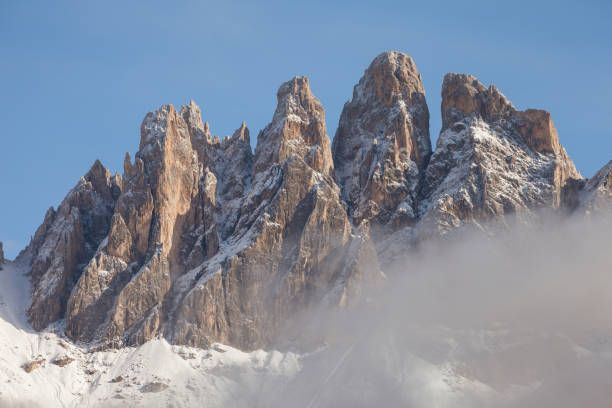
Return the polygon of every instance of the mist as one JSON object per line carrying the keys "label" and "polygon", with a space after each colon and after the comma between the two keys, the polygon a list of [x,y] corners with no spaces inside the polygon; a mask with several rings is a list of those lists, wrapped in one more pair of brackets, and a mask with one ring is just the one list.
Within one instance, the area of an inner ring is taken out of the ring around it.
{"label": "mist", "polygon": [[[28,282],[13,262],[5,265],[0,293],[0,346],[4,352],[0,364],[0,406],[63,406],[120,407],[124,406],[264,408],[373,407],[464,408],[557,407],[608,407],[612,398],[612,250],[610,242],[611,220],[586,216],[567,219],[546,213],[526,223],[517,220],[486,232],[463,231],[438,241],[427,241],[386,272],[386,281],[365,292],[363,303],[340,309],[321,301],[314,310],[304,310],[281,336],[284,340],[268,350],[243,351],[222,344],[204,350],[170,344],[161,337],[134,348],[88,352],[51,332],[37,333],[24,330],[25,315],[13,313],[22,309]],[[20,368],[24,362],[40,357],[50,362],[30,374]],[[153,382],[162,382],[171,388],[157,394],[143,393],[143,387]],[[64,367],[55,366],[51,361],[68,354],[76,360]],[[118,375],[125,379],[120,382],[113,381]]]}
{"label": "mist", "polygon": [[407,407],[608,407],[612,398],[612,250],[610,235],[612,225],[609,220],[586,217],[567,220],[544,214],[536,225],[526,226],[516,221],[492,234],[464,232],[450,240],[427,243],[388,272],[387,284],[379,293],[371,295],[365,305],[338,312],[319,310],[315,323],[309,322],[308,331],[325,333],[325,347],[303,357],[303,369],[278,394],[273,406],[314,407],[398,406]]}

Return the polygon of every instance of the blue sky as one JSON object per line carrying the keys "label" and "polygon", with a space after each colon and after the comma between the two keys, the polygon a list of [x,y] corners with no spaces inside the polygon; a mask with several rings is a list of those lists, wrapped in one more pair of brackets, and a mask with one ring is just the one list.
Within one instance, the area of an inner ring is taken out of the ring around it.
{"label": "blue sky", "polygon": [[124,153],[138,149],[140,123],[147,112],[167,103],[182,105],[192,98],[200,105],[213,133],[224,137],[246,120],[253,139],[272,117],[278,85],[296,75],[308,75],[312,89],[326,108],[328,132],[333,137],[343,103],[352,96],[352,89],[371,60],[383,50],[402,50],[413,57],[423,77],[431,114],[431,133],[434,141],[440,129],[440,86],[446,72],[461,72],[475,74],[485,85],[494,84],[520,109],[541,108],[551,112],[563,143],[582,174],[588,177],[612,158],[612,76],[612,3],[608,1],[374,1],[267,1],[258,3],[243,1],[0,1],[0,111],[1,133],[0,166],[0,241],[5,241],[5,251],[12,259],[28,242],[49,206],[56,206],[98,157],[110,170],[121,172]]}

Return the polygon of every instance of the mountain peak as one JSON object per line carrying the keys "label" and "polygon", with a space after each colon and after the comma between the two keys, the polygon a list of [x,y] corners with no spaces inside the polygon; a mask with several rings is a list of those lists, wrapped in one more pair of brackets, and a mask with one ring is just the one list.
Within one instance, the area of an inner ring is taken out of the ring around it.
{"label": "mountain peak", "polygon": [[[358,224],[364,220],[376,217],[379,224],[385,224],[393,219],[395,223],[403,223],[413,218],[416,211],[416,197],[420,175],[431,154],[431,142],[429,136],[429,114],[421,78],[411,57],[399,52],[385,52],[375,58],[355,87],[352,99],[345,104],[333,144],[334,163],[336,167],[336,175],[354,222]],[[401,211],[397,211],[403,201]]]}
{"label": "mountain peak", "polygon": [[475,114],[481,117],[486,121],[495,121],[512,114],[516,111],[514,107],[500,91],[494,85],[487,88],[473,76],[468,74],[463,74],[447,73],[444,78],[442,88],[442,112],[443,130],[451,126],[456,122],[467,116]]}
{"label": "mountain peak", "polygon": [[412,58],[406,54],[395,51],[388,51],[378,55],[372,62],[366,71],[363,78],[365,91],[371,91],[375,98],[389,107],[398,100],[404,100],[411,103],[413,94],[420,94],[425,95],[425,91],[423,87],[421,77]]}
{"label": "mountain peak", "polygon": [[199,106],[197,105],[193,99],[191,99],[188,105],[185,105],[181,107],[180,115],[185,121],[188,126],[191,134],[195,133],[207,140],[211,140],[211,136],[208,128],[208,124],[203,124],[202,119],[201,110]]}
{"label": "mountain peak", "polygon": [[250,133],[248,127],[246,126],[246,122],[243,121],[241,125],[238,129],[235,130],[230,139],[231,141],[237,140],[241,141],[245,143],[250,144]]}
{"label": "mountain peak", "polygon": [[525,111],[517,111],[513,105],[499,90],[496,86],[492,85],[487,88],[478,81],[474,76],[467,74],[459,74],[449,73],[444,78],[442,90],[442,108],[443,130],[450,127],[467,116],[475,115],[481,118],[486,122],[491,123],[501,120],[510,120],[516,123],[516,127],[526,144],[535,152],[560,154],[561,150],[558,135],[550,114],[543,110],[529,109]]}
{"label": "mountain peak", "polygon": [[309,81],[307,77],[303,76],[295,76],[290,80],[285,82],[278,88],[277,95],[278,103],[289,94],[306,96],[306,99],[312,99],[309,95],[311,93]]}
{"label": "mountain peak", "polygon": [[281,162],[294,155],[302,159],[314,170],[324,174],[330,175],[333,168],[330,146],[330,142],[326,129],[324,110],[319,100],[312,94],[307,77],[296,77],[282,84],[277,93],[277,106],[271,122],[259,133],[255,155],[255,173],[263,171],[272,165]]}
{"label": "mountain peak", "polygon": [[255,154],[251,151],[249,130],[245,123],[221,142],[211,136],[209,124],[202,121],[201,110],[192,100],[178,112],[169,104],[147,114],[142,123],[140,148],[133,161],[128,152],[124,161],[124,177],[114,176],[97,160],[55,211],[51,208],[19,261],[28,264],[33,296],[27,315],[37,331],[59,319],[65,319],[68,338],[112,346],[141,344],[160,334],[175,343],[203,347],[218,341],[249,348],[269,346],[302,307],[324,300],[343,306],[359,300],[367,282],[380,280],[379,260],[384,269],[434,233],[446,233],[467,224],[482,229],[512,213],[519,217],[536,217],[536,208],[557,208],[564,196],[575,208],[592,207],[611,197],[612,173],[609,165],[588,183],[581,179],[560,143],[549,113],[538,110],[517,111],[496,86],[485,87],[472,75],[449,74],[444,78],[442,108],[444,126],[433,154],[429,134],[429,113],[421,77],[411,56],[390,50],[375,57],[355,86],[351,99],[344,105],[333,144],[333,159],[325,123],[325,112],[306,77],[293,77],[278,88],[276,109],[269,124],[258,135]]}

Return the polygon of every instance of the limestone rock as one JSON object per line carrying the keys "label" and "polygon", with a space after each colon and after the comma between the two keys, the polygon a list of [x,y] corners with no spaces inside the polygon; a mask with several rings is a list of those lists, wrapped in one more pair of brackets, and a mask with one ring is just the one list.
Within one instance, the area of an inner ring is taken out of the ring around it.
{"label": "limestone rock", "polygon": [[74,361],[74,358],[68,356],[65,356],[51,360],[51,364],[58,365],[56,366],[63,367],[69,364]]}
{"label": "limestone rock", "polygon": [[612,161],[589,180],[582,179],[560,143],[549,113],[538,110],[517,111],[495,86],[487,88],[470,75],[450,74],[445,77],[442,92],[443,127],[433,155],[429,135],[429,114],[421,78],[412,59],[403,53],[387,52],[376,57],[354,89],[353,98],[344,106],[332,151],[325,124],[325,114],[306,77],[296,77],[280,86],[273,119],[258,135],[255,153],[251,151],[249,130],[244,123],[224,140],[214,137],[193,100],[178,111],[170,104],[146,115],[142,123],[139,150],[133,158],[126,153],[123,176],[112,176],[98,161],[70,192],[56,211],[51,207],[30,243],[16,260],[30,267],[33,294],[28,316],[37,330],[65,317],[67,337],[106,348],[141,344],[159,335],[174,343],[205,347],[217,341],[246,349],[272,346],[304,335],[303,312],[322,305],[351,308],[386,281],[384,270],[430,236],[446,235],[464,226],[486,230],[491,223],[504,222],[509,215],[531,220],[540,208],[565,208],[567,212],[592,214],[611,203]]}
{"label": "limestone rock", "polygon": [[43,358],[39,358],[25,363],[21,366],[23,370],[27,373],[30,373],[38,368],[47,361]]}
{"label": "limestone rock", "polygon": [[[212,213],[214,204],[214,182],[205,177],[206,173],[201,157],[193,148],[192,141],[208,141],[207,137],[199,140],[200,122],[186,114],[179,115],[172,105],[165,105],[154,113],[149,113],[142,122],[140,148],[132,165],[128,154],[124,166],[125,177],[122,194],[118,199],[107,239],[87,265],[69,299],[66,317],[66,331],[69,336],[84,341],[98,341],[120,345],[126,343],[142,343],[158,333],[161,316],[161,306],[171,286],[173,278],[183,273],[187,261],[194,251],[198,253],[202,259],[217,250],[215,226],[210,216],[206,228],[201,224],[205,212]],[[214,237],[204,247],[198,238],[206,230]],[[187,115],[190,125],[182,117]]]}
{"label": "limestone rock", "polygon": [[353,222],[357,225],[364,220],[371,220],[374,227],[391,223],[395,227],[415,221],[418,204],[418,192],[425,167],[431,154],[431,144],[429,134],[429,113],[425,98],[425,94],[420,75],[412,58],[400,52],[385,52],[376,57],[354,89],[353,98],[344,106],[333,144],[333,155],[336,168],[336,176]]}
{"label": "limestone rock", "polygon": [[330,142],[326,132],[325,117],[323,108],[319,100],[311,93],[309,81],[306,77],[294,77],[293,79],[282,84],[277,93],[277,107],[272,121],[259,133],[254,161],[254,174],[261,173],[273,165],[281,162],[293,155],[298,156],[314,170],[324,175],[332,175],[333,165],[330,148]]}
{"label": "limestone rock", "polygon": [[31,324],[36,330],[41,330],[51,323],[64,317],[67,300],[74,284],[78,281],[83,265],[87,263],[109,231],[110,223],[115,204],[121,189],[121,177],[111,177],[110,172],[97,160],[89,171],[68,194],[56,211],[51,207],[47,212],[43,223],[38,229],[34,237],[28,246],[18,257],[19,262],[27,262],[31,263],[32,298],[28,313]]}
{"label": "limestone rock", "polygon": [[573,180],[564,187],[562,201],[565,207],[571,212],[581,215],[585,215],[612,216],[612,161],[610,161],[591,178],[584,180],[581,179]]}
{"label": "limestone rock", "polygon": [[[211,135],[208,124],[203,123],[200,110],[193,101],[178,112],[170,104],[148,114],[142,122],[140,147],[133,161],[128,153],[124,162],[124,176],[108,187],[111,198],[104,210],[105,224],[97,229],[96,242],[86,251],[70,248],[68,257],[63,256],[56,272],[45,265],[32,264],[33,283],[39,271],[70,276],[70,281],[62,286],[63,297],[38,297],[58,303],[53,314],[45,317],[44,325],[65,316],[67,335],[73,339],[108,346],[142,343],[161,334],[176,343],[205,346],[214,341],[223,341],[244,348],[262,347],[269,344],[298,310],[322,299],[330,303],[346,305],[356,300],[363,291],[358,282],[381,279],[372,245],[366,233],[353,233],[334,178],[329,139],[326,133],[323,107],[311,92],[307,78],[295,78],[279,87],[277,108],[272,121],[259,135],[255,156],[251,151],[248,127],[243,123],[232,136],[221,141]],[[72,208],[50,211],[31,244],[36,259],[42,258],[44,245],[53,246],[52,254],[64,254],[65,231],[54,232],[58,225],[69,225],[74,236],[67,241],[71,246],[81,242],[82,219]],[[103,191],[105,184],[96,177],[90,179],[91,188]],[[355,260],[368,257],[367,269]],[[72,215],[70,223],[60,221]]]}
{"label": "limestone rock", "polygon": [[[324,112],[317,99],[312,95],[306,78],[295,78],[281,86],[278,95],[278,105],[272,121],[259,135],[255,156],[254,174],[250,188],[241,203],[240,217],[233,232],[219,253],[199,268],[181,277],[175,285],[176,291],[172,297],[177,300],[169,333],[173,342],[204,347],[214,340],[251,349],[269,344],[286,329],[286,325],[299,310],[322,299],[337,286],[343,287],[352,280],[380,279],[378,267],[365,270],[358,264],[351,270],[338,260],[346,259],[353,240],[368,241],[367,237],[354,236],[332,175],[331,153],[324,125]],[[341,304],[350,294],[340,291],[328,301]]]}
{"label": "limestone rock", "polygon": [[561,192],[568,179],[581,179],[580,175],[559,143],[557,134],[548,112],[532,110],[519,113],[495,86],[486,88],[472,76],[461,74],[448,74],[444,80],[442,92],[442,108],[443,128],[427,169],[422,191],[421,222],[420,228],[426,235],[430,233],[443,233],[469,223],[481,229],[483,223],[493,220],[502,220],[506,214],[515,214],[520,217],[527,217],[533,214],[532,210],[544,207],[559,208]]}

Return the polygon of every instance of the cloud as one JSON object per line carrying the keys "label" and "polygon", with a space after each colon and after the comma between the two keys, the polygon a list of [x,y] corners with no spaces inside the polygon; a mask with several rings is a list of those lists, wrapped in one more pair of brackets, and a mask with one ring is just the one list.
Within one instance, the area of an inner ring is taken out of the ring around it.
{"label": "cloud", "polygon": [[327,332],[328,346],[326,350],[305,358],[303,370],[280,395],[278,406],[339,407],[348,406],[483,407],[543,407],[608,406],[612,396],[612,259],[609,221],[585,218],[563,221],[554,217],[543,217],[543,221],[531,226],[516,224],[497,233],[494,237],[467,232],[451,242],[431,242],[403,261],[389,276],[390,285],[366,306],[334,315],[319,329]]}

